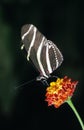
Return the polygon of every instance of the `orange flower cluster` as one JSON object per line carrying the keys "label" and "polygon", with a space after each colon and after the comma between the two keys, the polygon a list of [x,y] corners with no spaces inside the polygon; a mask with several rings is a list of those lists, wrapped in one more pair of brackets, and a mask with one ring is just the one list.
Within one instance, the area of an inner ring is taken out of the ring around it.
{"label": "orange flower cluster", "polygon": [[57,109],[60,105],[62,105],[66,100],[67,102],[68,98],[70,98],[72,96],[78,82],[79,81],[73,81],[72,83],[71,79],[66,76],[65,77],[60,79],[59,77],[56,81],[57,82],[51,82],[49,87],[47,87],[46,91],[47,91],[45,96],[46,96],[45,102],[46,100],[48,102],[48,106],[54,105]]}

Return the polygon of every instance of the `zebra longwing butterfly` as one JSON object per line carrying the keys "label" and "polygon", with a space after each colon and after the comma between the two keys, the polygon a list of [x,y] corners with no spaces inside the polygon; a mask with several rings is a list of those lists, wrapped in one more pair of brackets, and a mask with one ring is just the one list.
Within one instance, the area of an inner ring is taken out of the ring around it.
{"label": "zebra longwing butterfly", "polygon": [[31,62],[32,61],[34,65],[40,73],[40,77],[42,77],[49,78],[50,74],[60,66],[63,60],[63,57],[59,49],[58,48],[52,41],[48,40],[47,39],[35,26],[31,24],[26,24],[28,25],[24,25],[21,30],[21,36],[22,42],[23,44],[21,48],[22,48],[23,50],[24,46],[27,52],[27,60],[29,61],[31,58]]}

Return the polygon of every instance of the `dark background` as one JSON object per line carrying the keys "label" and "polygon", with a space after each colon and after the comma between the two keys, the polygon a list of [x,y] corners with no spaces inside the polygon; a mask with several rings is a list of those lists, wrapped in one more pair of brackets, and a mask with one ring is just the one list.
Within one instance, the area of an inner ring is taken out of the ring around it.
{"label": "dark background", "polygon": [[62,105],[61,107],[57,109],[53,107],[48,107],[45,101],[45,93],[46,87],[40,82],[36,82],[35,80],[28,84],[18,88],[18,86],[26,82],[36,78],[39,74],[32,65],[26,60],[26,56],[23,51],[20,50],[21,44],[21,38],[20,34],[21,32],[21,28],[24,24],[31,23],[35,25],[46,37],[56,43],[59,49],[61,50],[64,57],[64,61],[62,64],[53,74],[59,77],[63,77],[66,75],[74,80],[78,80],[79,83],[72,99],[77,109],[83,120],[84,120],[84,103],[83,98],[84,92],[83,77],[84,73],[83,62],[83,32],[84,26],[83,21],[83,10],[80,14],[80,6],[82,10],[82,8],[80,0],[73,0],[75,1],[68,0],[64,1],[64,0],[11,0],[0,0],[0,128],[7,128],[17,130],[15,129],[34,130],[52,129],[58,130],[62,129],[69,130],[82,130],[75,116],[72,111],[67,104]]}

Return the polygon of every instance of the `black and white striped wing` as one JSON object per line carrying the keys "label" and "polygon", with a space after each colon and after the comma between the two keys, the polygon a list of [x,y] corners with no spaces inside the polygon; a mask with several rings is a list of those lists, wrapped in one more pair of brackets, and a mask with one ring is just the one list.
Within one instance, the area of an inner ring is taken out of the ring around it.
{"label": "black and white striped wing", "polygon": [[63,60],[63,57],[60,51],[57,47],[52,41],[48,40],[47,39],[44,35],[40,33],[38,29],[33,25],[31,24],[27,24],[29,25],[24,25],[22,28],[21,32],[22,44],[23,42],[22,49],[24,46],[27,52],[27,60],[29,60],[29,57],[31,59],[34,65],[40,73],[40,75],[45,77],[48,78],[50,74],[60,66]]}

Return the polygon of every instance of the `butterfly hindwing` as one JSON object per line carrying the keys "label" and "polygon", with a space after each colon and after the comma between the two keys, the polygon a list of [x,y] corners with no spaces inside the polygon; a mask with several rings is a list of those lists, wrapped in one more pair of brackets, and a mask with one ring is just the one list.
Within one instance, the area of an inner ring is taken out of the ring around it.
{"label": "butterfly hindwing", "polygon": [[44,35],[40,33],[38,29],[33,25],[31,24],[27,24],[29,25],[24,25],[22,28],[21,32],[21,36],[23,45],[25,48],[27,52],[27,60],[31,59],[34,65],[40,73],[40,75],[45,77],[48,78],[50,74],[60,66],[63,60],[63,57],[60,51],[57,47],[52,41],[48,40],[47,39]]}

